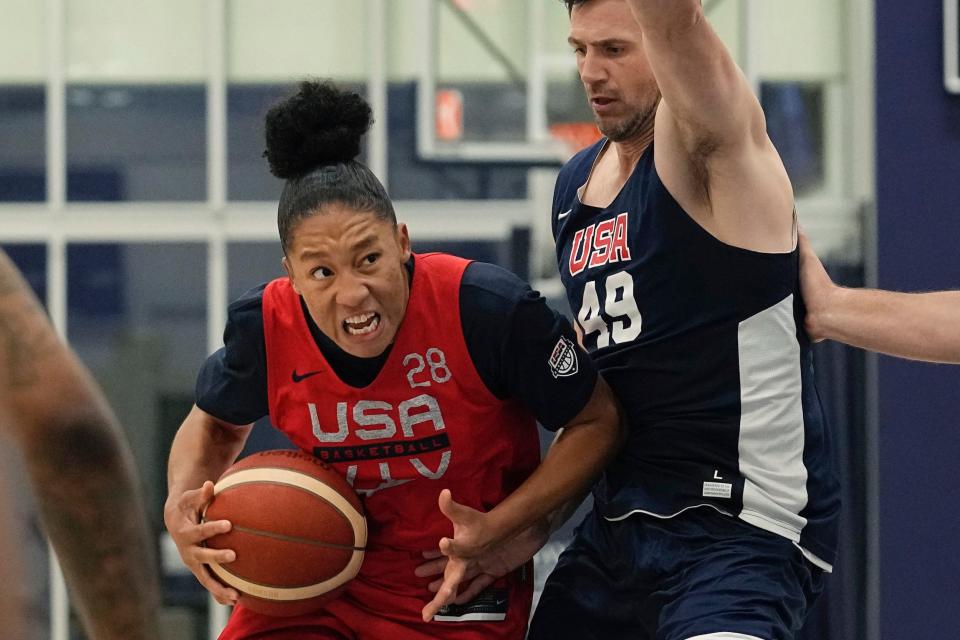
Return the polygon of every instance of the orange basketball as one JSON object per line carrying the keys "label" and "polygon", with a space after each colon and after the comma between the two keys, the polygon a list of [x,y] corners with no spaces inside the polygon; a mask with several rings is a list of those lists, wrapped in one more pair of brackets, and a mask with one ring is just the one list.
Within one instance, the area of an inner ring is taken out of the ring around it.
{"label": "orange basketball", "polygon": [[218,578],[241,593],[240,604],[260,613],[277,616],[300,615],[317,609],[358,573],[363,559],[367,536],[367,528],[361,502],[347,482],[324,462],[298,451],[276,450],[251,455],[230,467],[215,484],[215,496],[204,513],[204,520],[229,520],[232,524],[231,531],[206,540],[206,546],[217,549],[233,549],[237,560],[227,564],[211,564],[210,568]]}

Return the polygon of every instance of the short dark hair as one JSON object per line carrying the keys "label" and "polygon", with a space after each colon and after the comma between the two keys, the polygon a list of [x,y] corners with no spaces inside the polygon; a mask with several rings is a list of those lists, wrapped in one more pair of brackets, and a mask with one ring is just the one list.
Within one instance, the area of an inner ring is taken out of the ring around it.
{"label": "short dark hair", "polygon": [[[568,14],[572,13],[573,6],[584,4],[590,0],[561,0],[566,6],[568,10]],[[701,1],[702,6],[702,0]]]}
{"label": "short dark hair", "polygon": [[266,157],[275,176],[286,181],[278,204],[278,229],[284,252],[290,247],[292,232],[301,220],[317,213],[327,204],[341,204],[354,210],[372,213],[381,219],[397,224],[394,209],[384,186],[370,169],[356,160],[361,148],[361,139],[372,123],[372,112],[367,102],[357,93],[341,89],[330,82],[303,81],[297,93],[272,108],[266,116]]}
{"label": "short dark hair", "polygon": [[574,6],[577,5],[586,3],[589,0],[562,0],[566,6],[568,10],[568,14],[571,14]]}

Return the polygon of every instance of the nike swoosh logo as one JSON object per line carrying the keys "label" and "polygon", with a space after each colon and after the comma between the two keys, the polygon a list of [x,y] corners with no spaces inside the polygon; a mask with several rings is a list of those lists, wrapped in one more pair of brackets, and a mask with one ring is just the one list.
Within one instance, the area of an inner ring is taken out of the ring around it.
{"label": "nike swoosh logo", "polygon": [[296,369],[292,373],[292,379],[294,383],[298,383],[310,377],[321,373],[321,370],[316,371],[308,372],[302,375],[298,375]]}
{"label": "nike swoosh logo", "polygon": [[572,214],[572,209],[570,209],[565,212],[558,214],[557,219],[559,220],[565,218],[570,215],[571,212]]}

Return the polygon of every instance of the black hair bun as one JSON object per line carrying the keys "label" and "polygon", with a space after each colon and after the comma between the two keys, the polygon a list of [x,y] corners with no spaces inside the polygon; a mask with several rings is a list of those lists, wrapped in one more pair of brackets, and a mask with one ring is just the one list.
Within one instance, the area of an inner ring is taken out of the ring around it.
{"label": "black hair bun", "polygon": [[281,179],[290,179],[300,177],[320,166],[344,163],[355,159],[360,153],[360,140],[372,124],[372,111],[366,101],[357,93],[340,89],[331,82],[303,81],[296,94],[271,108],[266,117],[266,156],[272,174]]}

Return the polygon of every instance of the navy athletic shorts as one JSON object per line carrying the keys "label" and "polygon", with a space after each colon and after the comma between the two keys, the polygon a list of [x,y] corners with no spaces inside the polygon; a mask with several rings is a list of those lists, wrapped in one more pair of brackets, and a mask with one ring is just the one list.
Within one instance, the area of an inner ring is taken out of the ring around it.
{"label": "navy athletic shorts", "polygon": [[580,640],[683,640],[725,632],[734,637],[753,637],[765,640],[794,640],[822,587],[823,571],[808,561],[791,541],[708,508],[694,508],[667,520],[639,514],[611,523],[592,511],[584,520],[547,581],[530,626],[529,640],[575,639]]}

